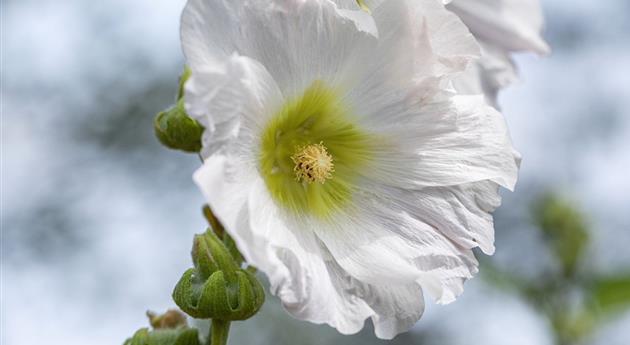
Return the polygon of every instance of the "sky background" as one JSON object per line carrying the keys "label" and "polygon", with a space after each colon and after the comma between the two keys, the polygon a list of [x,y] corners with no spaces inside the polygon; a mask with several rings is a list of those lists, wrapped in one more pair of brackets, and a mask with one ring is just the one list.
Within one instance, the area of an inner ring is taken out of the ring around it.
{"label": "sky background", "polygon": [[[203,200],[190,176],[200,163],[197,157],[163,149],[153,136],[152,121],[154,114],[172,103],[183,61],[179,43],[178,22],[184,0],[112,0],[105,2],[77,0],[2,0],[2,124],[2,275],[0,301],[2,305],[0,341],[3,345],[55,344],[118,344],[146,324],[145,310],[162,311],[174,305],[170,298],[171,290],[189,264],[192,235],[204,230],[205,223],[200,211]],[[594,239],[586,257],[589,268],[610,274],[630,267],[630,153],[630,2],[623,0],[543,0],[547,23],[546,35],[554,54],[544,58],[526,54],[517,56],[522,81],[501,94],[500,101],[516,146],[524,158],[516,192],[506,192],[502,208],[496,213],[497,251],[492,262],[532,279],[553,261],[544,250],[540,233],[530,225],[529,206],[543,192],[551,189],[574,200],[587,215]],[[521,300],[476,278],[467,283],[464,295],[454,304],[439,307],[429,300],[424,318],[408,333],[395,338],[394,344],[434,344],[541,345],[552,344],[549,322]],[[290,319],[273,296],[269,298],[258,315],[246,323],[237,323],[231,332],[232,344],[320,344],[385,344],[374,337],[370,326],[356,336],[342,336],[330,328]],[[630,343],[630,312],[602,328],[592,339],[593,344],[620,345]]]}

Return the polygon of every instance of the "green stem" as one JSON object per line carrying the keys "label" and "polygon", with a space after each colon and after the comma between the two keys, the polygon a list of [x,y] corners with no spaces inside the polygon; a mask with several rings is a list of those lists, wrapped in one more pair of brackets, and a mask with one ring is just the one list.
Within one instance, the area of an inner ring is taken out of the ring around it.
{"label": "green stem", "polygon": [[211,339],[210,345],[226,345],[228,338],[230,325],[230,321],[217,319],[212,319],[212,324],[210,332],[211,332],[210,337],[210,341]]}

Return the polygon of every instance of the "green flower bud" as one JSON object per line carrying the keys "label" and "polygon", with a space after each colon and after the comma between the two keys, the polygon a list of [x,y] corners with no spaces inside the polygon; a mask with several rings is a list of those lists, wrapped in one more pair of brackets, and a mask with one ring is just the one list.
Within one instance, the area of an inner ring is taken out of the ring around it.
{"label": "green flower bud", "polygon": [[[220,222],[216,217],[208,205],[204,205],[203,209],[203,213],[211,228],[217,236],[221,240],[232,256],[236,264],[239,266],[245,261],[242,255],[238,249],[235,242],[231,237],[225,230],[223,226]],[[253,266],[249,266],[249,270],[257,271]]]}
{"label": "green flower bud", "polygon": [[125,341],[123,345],[201,345],[197,329],[188,328],[186,321],[186,317],[178,311],[174,310],[170,310],[161,316],[151,312],[146,312],[151,324],[154,329],[143,328],[139,330],[130,338]]}
{"label": "green flower bud", "polygon": [[247,270],[243,269],[235,262],[234,258],[221,239],[212,231],[208,230],[203,234],[195,235],[192,256],[195,267],[186,271],[174,289],[173,298],[176,304],[185,312],[192,317],[204,319],[208,318],[232,321],[248,319],[258,311],[264,302],[264,291],[262,286],[255,276]]}
{"label": "green flower bud", "polygon": [[196,153],[200,151],[202,146],[201,141],[202,134],[204,129],[203,126],[186,114],[184,107],[183,99],[180,99],[176,106],[158,113],[154,120],[154,127],[155,133],[160,142],[167,147],[188,152]]}

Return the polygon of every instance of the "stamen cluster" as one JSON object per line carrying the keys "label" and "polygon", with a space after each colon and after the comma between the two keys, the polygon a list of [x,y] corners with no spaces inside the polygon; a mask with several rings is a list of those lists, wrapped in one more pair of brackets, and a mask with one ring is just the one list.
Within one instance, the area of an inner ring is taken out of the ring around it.
{"label": "stamen cluster", "polygon": [[327,179],[331,179],[334,169],[333,158],[328,152],[326,148],[321,141],[319,144],[315,144],[299,147],[291,158],[295,164],[294,170],[297,182],[305,181],[309,183],[317,182],[323,184]]}

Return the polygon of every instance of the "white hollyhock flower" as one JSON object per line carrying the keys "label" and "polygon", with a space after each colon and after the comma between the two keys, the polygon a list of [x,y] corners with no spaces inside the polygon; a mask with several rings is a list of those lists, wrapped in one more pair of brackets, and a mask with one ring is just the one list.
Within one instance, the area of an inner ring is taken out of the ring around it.
{"label": "white hollyhock flower", "polygon": [[[443,0],[446,8],[458,15],[477,39],[481,47],[482,55],[481,59],[458,78],[454,79],[454,86],[460,93],[475,94],[484,93],[488,101],[496,106],[497,95],[499,91],[518,80],[515,65],[511,57],[512,52],[532,52],[542,55],[549,54],[550,48],[541,36],[541,32],[543,28],[543,18],[539,0]],[[377,11],[381,4],[388,0],[335,0],[342,8],[355,11],[360,7],[371,12]]]}
{"label": "white hollyhock flower", "polygon": [[182,47],[193,74],[186,85],[186,110],[204,124],[203,148],[204,165],[193,175],[212,209],[237,242],[246,259],[268,275],[272,292],[280,298],[286,310],[299,319],[328,324],[345,334],[359,331],[368,317],[373,320],[377,337],[390,338],[410,328],[423,314],[425,290],[440,303],[452,302],[463,290],[463,283],[477,272],[478,264],[471,249],[479,247],[486,253],[494,252],[491,211],[499,205],[498,186],[512,189],[518,172],[514,153],[502,115],[484,103],[483,96],[460,96],[443,87],[480,54],[472,35],[454,14],[446,11],[439,0],[388,1],[372,17],[341,9],[328,0],[189,0],[182,17]]}

